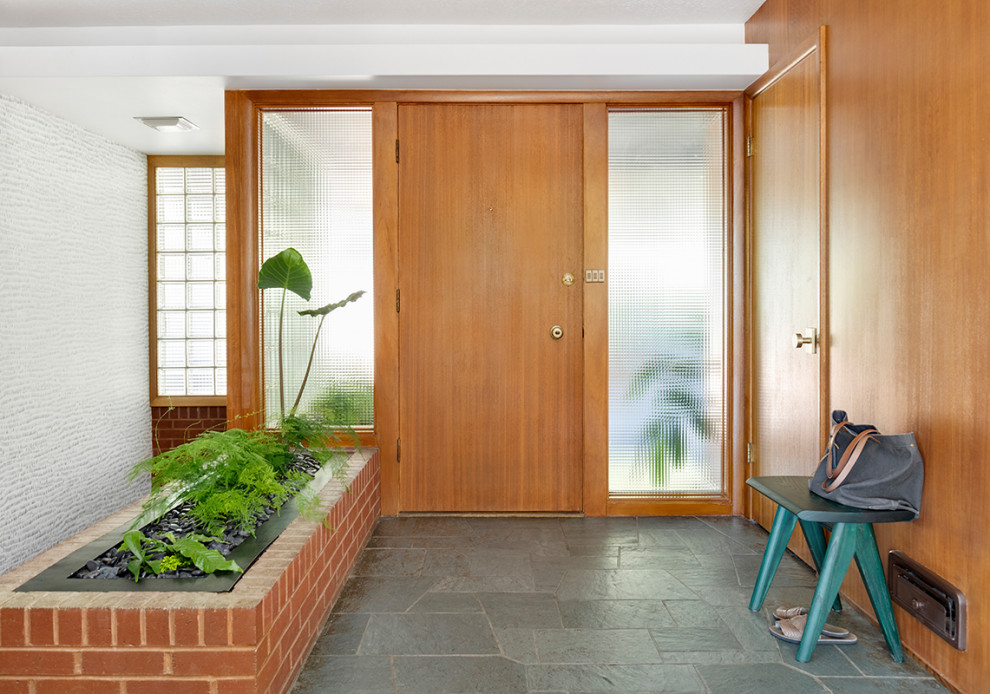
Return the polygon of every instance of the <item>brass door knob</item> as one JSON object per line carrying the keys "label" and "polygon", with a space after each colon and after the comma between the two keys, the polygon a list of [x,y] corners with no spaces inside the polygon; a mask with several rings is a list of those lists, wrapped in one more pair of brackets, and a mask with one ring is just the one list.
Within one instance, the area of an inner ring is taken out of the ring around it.
{"label": "brass door knob", "polygon": [[550,335],[554,340],[558,340],[562,338],[563,332],[562,328],[558,325],[554,325],[550,330]]}

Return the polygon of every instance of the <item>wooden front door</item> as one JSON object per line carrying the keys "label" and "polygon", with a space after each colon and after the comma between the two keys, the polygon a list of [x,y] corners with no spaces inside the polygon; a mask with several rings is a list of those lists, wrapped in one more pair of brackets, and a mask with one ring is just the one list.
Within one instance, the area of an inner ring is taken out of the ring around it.
{"label": "wooden front door", "polygon": [[[820,62],[823,43],[819,40],[809,47],[803,56],[772,77],[752,100],[751,224],[753,302],[752,335],[754,475],[811,475],[822,446],[823,411],[828,406],[827,345],[827,297],[823,267],[827,239],[826,234],[822,156],[823,111]],[[775,505],[754,494],[753,517],[769,529]],[[816,351],[795,347],[795,335],[810,328],[820,333]]]}
{"label": "wooden front door", "polygon": [[[400,512],[558,512],[582,509],[582,108],[574,105],[413,104],[399,106],[399,226]],[[576,277],[571,287],[561,281],[566,272]],[[550,334],[554,325],[563,332],[558,340]]]}

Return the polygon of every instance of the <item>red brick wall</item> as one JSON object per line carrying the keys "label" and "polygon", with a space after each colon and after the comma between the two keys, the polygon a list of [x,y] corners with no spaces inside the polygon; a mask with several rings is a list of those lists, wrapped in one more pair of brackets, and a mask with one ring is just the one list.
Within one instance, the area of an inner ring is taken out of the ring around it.
{"label": "red brick wall", "polygon": [[333,530],[301,518],[293,522],[249,570],[230,593],[15,593],[11,590],[42,568],[124,521],[116,515],[18,569],[0,577],[0,692],[33,694],[90,692],[102,694],[284,694],[295,680],[380,514],[380,476],[378,452],[374,452],[362,469],[353,471],[347,489],[332,480],[320,495]]}
{"label": "red brick wall", "polygon": [[153,443],[155,455],[170,450],[209,429],[226,430],[226,406],[177,406],[175,407],[152,407]]}

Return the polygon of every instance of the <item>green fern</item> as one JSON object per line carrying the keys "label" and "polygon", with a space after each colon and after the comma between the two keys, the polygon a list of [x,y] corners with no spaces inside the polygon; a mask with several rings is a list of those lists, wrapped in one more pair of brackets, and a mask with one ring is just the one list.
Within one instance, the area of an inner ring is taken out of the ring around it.
{"label": "green fern", "polygon": [[283,419],[280,429],[251,431],[236,429],[206,432],[172,450],[141,462],[131,470],[131,479],[150,472],[152,478],[152,492],[144,508],[148,515],[159,516],[175,505],[192,502],[190,513],[209,534],[221,535],[229,524],[242,531],[252,532],[267,506],[277,508],[301,489],[309,478],[290,467],[296,452],[306,450],[322,465],[329,466],[333,474],[339,475],[345,465],[346,456],[339,448],[344,445],[358,445],[357,437],[353,431],[340,431],[315,416],[294,415]]}

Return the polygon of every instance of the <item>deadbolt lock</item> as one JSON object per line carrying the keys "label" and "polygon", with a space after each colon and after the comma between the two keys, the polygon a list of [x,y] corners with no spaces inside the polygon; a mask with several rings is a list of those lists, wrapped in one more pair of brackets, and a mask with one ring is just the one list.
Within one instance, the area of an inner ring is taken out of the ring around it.
{"label": "deadbolt lock", "polygon": [[554,340],[558,340],[562,338],[563,332],[562,328],[558,325],[554,325],[550,330],[550,335]]}
{"label": "deadbolt lock", "polygon": [[571,286],[575,283],[575,278],[572,273],[566,272],[562,277],[561,281],[563,285],[567,286]]}

